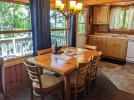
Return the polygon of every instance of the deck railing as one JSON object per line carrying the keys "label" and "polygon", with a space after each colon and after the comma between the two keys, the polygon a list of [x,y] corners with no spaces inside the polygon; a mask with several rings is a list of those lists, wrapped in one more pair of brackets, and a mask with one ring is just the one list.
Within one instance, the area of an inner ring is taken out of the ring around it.
{"label": "deck railing", "polygon": [[4,39],[0,39],[0,56],[5,57],[12,57],[10,56],[14,57],[17,57],[27,55],[32,54],[33,49],[32,48],[32,38],[30,37],[24,37],[20,38],[12,38]]}
{"label": "deck railing", "polygon": [[61,31],[59,31],[55,32],[57,31],[52,31],[51,33],[52,47],[54,47],[55,40],[56,42],[57,40],[57,45],[60,46],[67,45],[67,35],[65,30]]}
{"label": "deck railing", "polygon": [[[32,54],[33,51],[32,38],[31,36],[26,36],[28,37],[23,37],[19,38],[21,37],[17,38],[18,37],[14,38],[0,39],[0,57],[4,57],[8,59],[23,56]],[[60,46],[66,45],[67,43],[67,35],[65,31],[59,31],[57,32],[51,32],[52,47],[54,47],[55,40],[56,42],[57,40],[57,45]]]}

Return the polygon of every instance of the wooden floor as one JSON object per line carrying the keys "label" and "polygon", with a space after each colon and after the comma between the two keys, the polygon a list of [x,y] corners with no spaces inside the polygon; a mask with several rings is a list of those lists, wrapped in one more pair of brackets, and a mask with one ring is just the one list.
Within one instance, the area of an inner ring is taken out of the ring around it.
{"label": "wooden floor", "polygon": [[[83,93],[80,93],[79,95],[79,99],[77,100],[134,100],[134,94],[129,93],[118,89],[114,84],[114,83],[107,78],[109,77],[106,77],[99,69],[97,76],[96,82],[95,83],[92,87],[90,92],[89,92],[87,96],[84,96]],[[13,93],[6,97],[6,100],[30,100],[30,88],[28,87],[21,90],[22,91],[17,91],[14,93]],[[46,99],[44,100],[62,100],[62,96],[60,94],[60,90],[56,90],[53,94],[49,95],[46,95]],[[130,70],[130,72],[132,67],[132,71],[133,69],[133,68],[134,67],[132,64],[131,68],[129,65]],[[71,95],[71,100],[75,100],[73,98],[73,95]],[[40,98],[36,97],[38,98],[33,99],[36,100],[40,100]]]}

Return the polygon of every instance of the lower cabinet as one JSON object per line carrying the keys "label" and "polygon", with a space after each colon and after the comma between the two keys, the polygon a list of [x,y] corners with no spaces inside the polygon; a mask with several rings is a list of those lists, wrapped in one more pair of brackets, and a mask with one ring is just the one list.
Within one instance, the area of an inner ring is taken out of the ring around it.
{"label": "lower cabinet", "polygon": [[7,94],[11,91],[21,88],[29,84],[30,82],[30,81],[27,74],[25,66],[21,63],[13,66],[8,67],[7,66],[4,70],[5,75],[4,76],[5,90],[6,95]]}
{"label": "lower cabinet", "polygon": [[107,55],[113,57],[121,59],[126,59],[127,47],[128,43],[126,39],[119,39],[115,38],[117,39],[112,38],[108,38],[107,41]]}
{"label": "lower cabinet", "polygon": [[128,43],[127,39],[114,38],[102,37],[93,36],[89,36],[89,44],[92,45],[96,45],[97,46],[97,50],[102,51],[102,54],[106,56],[117,58],[122,59],[126,59],[126,56]]}

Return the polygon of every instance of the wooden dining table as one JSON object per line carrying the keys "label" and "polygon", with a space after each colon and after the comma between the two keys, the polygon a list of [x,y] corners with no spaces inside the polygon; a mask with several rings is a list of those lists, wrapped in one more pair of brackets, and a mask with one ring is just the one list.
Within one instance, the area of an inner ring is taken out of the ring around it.
{"label": "wooden dining table", "polygon": [[70,100],[70,73],[74,71],[77,67],[77,66],[80,62],[84,62],[88,60],[91,56],[91,58],[100,54],[99,52],[101,51],[89,50],[81,48],[71,47],[69,47],[65,49],[69,50],[68,51],[68,53],[64,53],[64,52],[57,54],[49,53],[33,57],[27,59],[27,61],[38,66],[43,69],[47,69],[53,71],[62,75],[63,75],[64,83],[64,92],[65,100]]}

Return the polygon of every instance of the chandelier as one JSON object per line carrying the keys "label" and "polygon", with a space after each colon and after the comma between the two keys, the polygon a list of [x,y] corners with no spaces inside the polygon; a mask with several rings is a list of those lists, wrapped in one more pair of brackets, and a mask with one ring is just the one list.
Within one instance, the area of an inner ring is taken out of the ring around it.
{"label": "chandelier", "polygon": [[56,9],[60,12],[67,18],[73,15],[78,14],[81,10],[82,12],[82,8],[83,4],[79,2],[73,1],[75,0],[68,1],[70,0],[65,0],[63,1],[65,2],[61,2],[64,0],[61,1],[62,0],[56,0]]}

